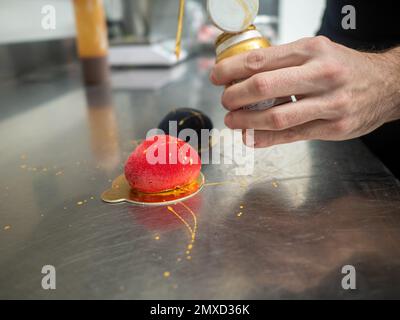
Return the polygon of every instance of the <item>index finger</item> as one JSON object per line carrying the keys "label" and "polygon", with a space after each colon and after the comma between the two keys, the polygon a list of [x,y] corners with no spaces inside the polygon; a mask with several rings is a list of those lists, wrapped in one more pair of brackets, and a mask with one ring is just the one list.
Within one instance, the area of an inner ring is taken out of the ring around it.
{"label": "index finger", "polygon": [[275,70],[288,67],[299,66],[306,62],[308,60],[309,56],[303,45],[304,40],[300,40],[295,42],[283,45],[254,50],[225,59],[216,64],[210,76],[210,80],[216,85],[228,85],[235,81],[248,78],[257,73]]}

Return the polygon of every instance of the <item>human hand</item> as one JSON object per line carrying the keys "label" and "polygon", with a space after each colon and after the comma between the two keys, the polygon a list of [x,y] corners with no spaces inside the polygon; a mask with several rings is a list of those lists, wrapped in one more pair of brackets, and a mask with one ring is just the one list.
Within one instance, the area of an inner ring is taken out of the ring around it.
{"label": "human hand", "polygon": [[[303,140],[326,140],[337,141],[355,138],[369,133],[386,123],[400,118],[400,48],[383,53],[368,53],[356,51],[335,43],[323,36],[304,39],[285,45],[256,50],[229,58],[218,63],[212,71],[210,78],[214,84],[226,86],[222,99],[223,106],[230,111],[225,118],[225,124],[231,129],[255,129],[254,147],[264,147]],[[242,106],[261,101],[295,94],[298,100],[294,103],[288,103],[263,111],[241,110]],[[240,79],[248,79],[237,83]]]}

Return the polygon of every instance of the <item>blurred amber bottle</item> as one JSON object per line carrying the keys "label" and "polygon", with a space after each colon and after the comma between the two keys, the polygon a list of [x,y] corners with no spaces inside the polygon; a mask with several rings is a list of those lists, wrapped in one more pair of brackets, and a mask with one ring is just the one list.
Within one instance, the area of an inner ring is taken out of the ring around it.
{"label": "blurred amber bottle", "polygon": [[84,79],[86,84],[98,84],[108,81],[108,74],[109,68],[107,59],[108,51],[108,43],[106,22],[104,8],[102,0],[74,0],[75,17],[76,23],[77,38],[78,54],[81,59]]}

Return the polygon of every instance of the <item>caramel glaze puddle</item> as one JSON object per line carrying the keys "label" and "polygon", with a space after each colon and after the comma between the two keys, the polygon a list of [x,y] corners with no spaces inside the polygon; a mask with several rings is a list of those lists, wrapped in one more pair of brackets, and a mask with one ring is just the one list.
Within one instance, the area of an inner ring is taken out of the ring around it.
{"label": "caramel glaze puddle", "polygon": [[205,180],[204,176],[201,172],[197,179],[188,185],[171,190],[158,193],[145,193],[132,189],[126,179],[124,174],[120,175],[113,181],[111,189],[109,189],[102,194],[101,197],[104,202],[115,204],[124,202],[141,205],[156,206],[174,204],[186,200],[200,192],[204,184]]}

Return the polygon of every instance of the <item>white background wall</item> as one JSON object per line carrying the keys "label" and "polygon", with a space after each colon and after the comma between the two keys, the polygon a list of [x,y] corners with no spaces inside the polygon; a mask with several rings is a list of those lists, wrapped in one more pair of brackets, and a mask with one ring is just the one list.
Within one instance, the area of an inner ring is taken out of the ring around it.
{"label": "white background wall", "polygon": [[[72,3],[72,0],[0,0],[0,44],[8,43],[12,43],[24,41],[36,41],[70,37],[75,34],[75,27]],[[53,5],[56,10],[56,30],[43,30],[41,23],[43,16],[41,12],[43,5]]]}
{"label": "white background wall", "polygon": [[319,29],[324,8],[325,8],[325,0],[281,0],[280,7],[280,12],[281,16],[280,23],[280,36],[279,43],[288,43],[304,37],[313,36]]}

